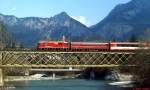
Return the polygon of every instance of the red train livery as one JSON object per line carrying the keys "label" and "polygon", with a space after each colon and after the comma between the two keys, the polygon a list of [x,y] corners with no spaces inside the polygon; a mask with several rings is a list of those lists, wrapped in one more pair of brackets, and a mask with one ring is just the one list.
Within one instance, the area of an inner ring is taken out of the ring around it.
{"label": "red train livery", "polygon": [[52,50],[65,50],[80,51],[78,50],[83,51],[81,50],[85,51],[83,50],[90,51],[90,50],[93,51],[91,50],[96,51],[108,51],[123,50],[135,50],[140,49],[141,43],[135,42],[117,42],[101,43],[85,42],[74,42],[58,41],[40,41],[37,46],[38,49],[47,50],[47,49]]}

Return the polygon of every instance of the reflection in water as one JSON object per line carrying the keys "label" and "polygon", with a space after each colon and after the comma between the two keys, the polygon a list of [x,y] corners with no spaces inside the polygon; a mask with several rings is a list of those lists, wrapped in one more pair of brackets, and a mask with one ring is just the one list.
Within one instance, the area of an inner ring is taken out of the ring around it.
{"label": "reflection in water", "polygon": [[7,84],[15,86],[15,89],[8,89],[11,90],[125,90],[125,88],[118,87],[116,86],[112,86],[108,84],[110,82],[106,81],[100,81],[92,80],[76,79],[70,79],[66,80],[45,80],[29,81],[25,81],[11,82],[7,82]]}
{"label": "reflection in water", "polygon": [[[21,90],[26,90],[26,89],[24,89],[26,86],[30,85],[28,84],[29,83],[29,81],[16,81],[16,82],[6,82],[5,84],[6,84],[7,89],[9,87],[9,88],[13,88],[13,90],[16,90],[14,88],[19,87],[21,88]],[[16,89],[17,90],[17,89]]]}

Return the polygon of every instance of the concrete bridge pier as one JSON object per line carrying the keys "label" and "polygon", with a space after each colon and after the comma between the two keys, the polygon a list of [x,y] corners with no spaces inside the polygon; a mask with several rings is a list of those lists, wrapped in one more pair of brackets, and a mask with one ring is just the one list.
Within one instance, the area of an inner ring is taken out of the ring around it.
{"label": "concrete bridge pier", "polygon": [[95,79],[95,73],[96,72],[92,71],[90,73],[90,79]]}
{"label": "concrete bridge pier", "polygon": [[0,86],[4,86],[3,73],[2,69],[0,67]]}
{"label": "concrete bridge pier", "polygon": [[53,72],[52,75],[53,80],[54,80],[56,76],[55,72]]}
{"label": "concrete bridge pier", "polygon": [[24,76],[29,76],[30,74],[29,69],[26,69],[24,74],[26,75]]}

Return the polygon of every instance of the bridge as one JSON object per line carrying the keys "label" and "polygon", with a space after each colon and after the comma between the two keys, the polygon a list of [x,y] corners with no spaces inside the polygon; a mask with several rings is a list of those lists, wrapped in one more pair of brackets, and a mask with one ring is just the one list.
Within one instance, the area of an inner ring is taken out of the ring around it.
{"label": "bridge", "polygon": [[133,58],[135,54],[131,52],[56,52],[38,51],[0,51],[0,83],[3,84],[3,68],[67,68],[71,67],[78,68],[97,67],[111,67],[128,66],[134,66]]}
{"label": "bridge", "polygon": [[133,57],[134,53],[128,52],[47,52],[29,51],[1,51],[0,54],[0,66],[1,68],[6,67],[42,67],[110,67],[123,66],[121,65],[128,66],[133,66],[131,65],[130,65]]}

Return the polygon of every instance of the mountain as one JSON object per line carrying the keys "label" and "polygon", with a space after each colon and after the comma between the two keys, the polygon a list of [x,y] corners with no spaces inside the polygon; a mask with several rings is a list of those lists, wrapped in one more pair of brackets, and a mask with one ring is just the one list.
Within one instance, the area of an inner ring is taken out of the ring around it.
{"label": "mountain", "polygon": [[52,17],[46,18],[35,17],[31,17],[19,18],[12,15],[6,15],[0,14],[0,20],[4,22],[4,26],[5,25],[7,30],[15,39],[26,47],[36,47],[38,41],[43,40],[61,40],[62,36],[65,36],[68,42],[69,41],[110,41],[114,40],[121,41],[126,41],[134,37],[138,39],[143,38],[145,34],[145,30],[150,30],[150,1],[148,0],[133,0],[125,4],[120,4],[115,7],[104,19],[95,25],[92,26],[88,28],[88,27],[75,20],[69,16],[66,12],[62,12]]}
{"label": "mountain", "polygon": [[6,15],[0,14],[0,20],[2,20],[6,26],[8,31],[16,38],[16,40],[23,44],[26,47],[34,47],[36,46],[38,41],[41,40],[51,39],[52,40],[61,40],[62,36],[65,36],[67,40],[72,41],[82,41],[87,39],[90,34],[90,32],[89,28],[77,21],[72,18],[65,12],[61,12],[60,14],[56,15],[53,17],[48,18],[32,17],[18,18],[14,16],[10,15]]}
{"label": "mountain", "polygon": [[12,48],[16,47],[17,43],[8,32],[7,32],[5,27],[1,21],[0,23],[0,49],[2,49],[6,47],[7,48],[11,48],[14,47]]}
{"label": "mountain", "polygon": [[148,0],[133,0],[125,4],[120,4],[115,7],[109,14],[109,15],[102,20],[102,21],[95,25],[90,27],[91,30],[97,35],[99,35],[104,39],[108,41],[108,40],[112,40],[125,41],[131,38],[133,35],[137,37],[135,38],[140,38],[144,36],[145,30],[150,28],[150,1]]}

